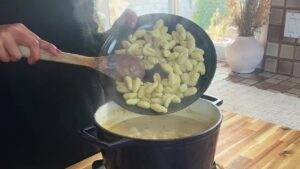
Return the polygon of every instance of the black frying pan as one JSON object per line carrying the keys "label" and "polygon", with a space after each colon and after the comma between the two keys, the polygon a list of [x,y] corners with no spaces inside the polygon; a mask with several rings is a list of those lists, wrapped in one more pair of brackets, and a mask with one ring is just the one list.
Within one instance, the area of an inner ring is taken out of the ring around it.
{"label": "black frying pan", "polygon": [[[215,49],[213,43],[209,37],[203,29],[193,22],[187,19],[180,16],[170,14],[158,13],[156,14],[149,14],[141,16],[138,19],[136,27],[133,30],[129,29],[111,28],[113,30],[106,40],[101,50],[101,53],[106,54],[113,54],[115,50],[122,48],[121,44],[122,40],[127,40],[128,35],[133,32],[138,28],[142,27],[146,29],[151,28],[157,20],[162,19],[164,20],[165,25],[169,28],[168,32],[175,30],[176,25],[179,23],[183,25],[187,31],[191,32],[194,37],[196,41],[196,46],[204,50],[205,54],[204,56],[205,60],[206,74],[200,78],[197,84],[198,91],[195,95],[188,97],[183,98],[181,103],[177,104],[171,104],[168,109],[168,113],[176,112],[187,107],[200,98],[209,86],[214,76],[216,68],[216,54]],[[126,104],[121,94],[116,91],[114,82],[112,83],[107,92],[108,98],[114,101],[122,107],[130,111],[141,114],[147,114],[151,115],[156,114],[160,114],[150,109],[146,109],[140,108],[136,106],[130,106]],[[158,72],[163,74],[158,65],[151,70],[146,72],[145,76],[143,81],[151,81],[153,76],[154,72]]]}

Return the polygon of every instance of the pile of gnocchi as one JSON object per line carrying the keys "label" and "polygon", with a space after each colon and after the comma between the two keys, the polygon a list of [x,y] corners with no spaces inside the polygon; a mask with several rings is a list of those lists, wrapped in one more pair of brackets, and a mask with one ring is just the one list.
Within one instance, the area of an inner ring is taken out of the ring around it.
{"label": "pile of gnocchi", "polygon": [[142,79],[129,77],[129,76],[124,77],[123,81],[116,81],[116,85],[117,91],[123,94],[123,97],[128,105],[134,105],[146,109],[151,109],[160,113],[167,113],[170,104],[175,103],[181,103],[182,98],[191,96],[197,93],[197,88],[195,87],[200,77],[205,74],[204,56],[204,51],[196,46],[195,40],[192,34],[186,30],[181,24],[176,24],[176,30],[168,34],[168,27],[165,26],[163,20],[158,20],[151,30],[140,29],[128,36],[128,40],[122,41],[122,49],[114,51],[117,54],[126,54],[140,59],[146,70],[150,70],[159,63],[161,69],[168,75],[163,79],[160,74],[155,73],[153,77],[153,82],[143,82]]}

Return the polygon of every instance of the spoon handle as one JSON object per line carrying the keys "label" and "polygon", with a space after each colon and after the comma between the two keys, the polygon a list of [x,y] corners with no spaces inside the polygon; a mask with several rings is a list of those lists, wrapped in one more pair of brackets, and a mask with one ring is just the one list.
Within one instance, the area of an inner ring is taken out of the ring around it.
{"label": "spoon handle", "polygon": [[[40,52],[40,58],[41,60],[57,62],[83,66],[92,67],[90,68],[95,68],[96,64],[96,58],[92,57],[89,57],[81,55],[64,52],[63,52],[58,56],[53,56],[49,53],[41,49]],[[24,46],[19,46],[19,49],[23,57],[28,58],[30,55],[30,49]]]}
{"label": "spoon handle", "polygon": [[[63,63],[77,65],[89,67],[101,72],[105,74],[113,79],[119,79],[124,76],[132,76],[136,77],[136,76],[141,78],[143,77],[145,73],[144,68],[136,57],[125,56],[121,57],[113,55],[108,56],[110,57],[105,56],[97,57],[91,57],[75,54],[63,52],[58,56],[53,56],[49,53],[48,52],[41,49],[40,50],[40,59],[42,60]],[[23,57],[27,58],[30,57],[30,49],[24,46],[19,46],[19,49]],[[139,68],[137,72],[131,72],[132,70],[131,69],[133,66]]]}

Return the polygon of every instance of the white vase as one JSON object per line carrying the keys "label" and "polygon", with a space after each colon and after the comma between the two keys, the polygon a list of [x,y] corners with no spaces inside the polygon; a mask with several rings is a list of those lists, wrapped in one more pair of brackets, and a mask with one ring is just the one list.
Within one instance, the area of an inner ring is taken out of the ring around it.
{"label": "white vase", "polygon": [[242,73],[252,73],[261,62],[263,58],[264,50],[263,46],[253,37],[237,37],[235,41],[230,45],[226,51],[226,60],[230,67],[233,72]]}
{"label": "white vase", "polygon": [[217,60],[219,61],[223,61],[227,60],[225,58],[225,52],[229,45],[230,46],[232,44],[233,40],[229,39],[225,39],[221,41],[218,41],[214,42],[214,44],[217,56]]}

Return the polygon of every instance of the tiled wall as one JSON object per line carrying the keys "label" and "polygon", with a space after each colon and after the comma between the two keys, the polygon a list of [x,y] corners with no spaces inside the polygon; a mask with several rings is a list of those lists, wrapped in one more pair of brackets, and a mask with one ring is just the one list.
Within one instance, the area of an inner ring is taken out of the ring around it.
{"label": "tiled wall", "polygon": [[268,38],[265,52],[264,63],[264,67],[265,71],[298,77],[300,77],[300,39],[288,38],[283,37],[285,21],[285,15],[286,11],[293,10],[300,11],[300,0],[272,0],[272,4],[269,23]]}

